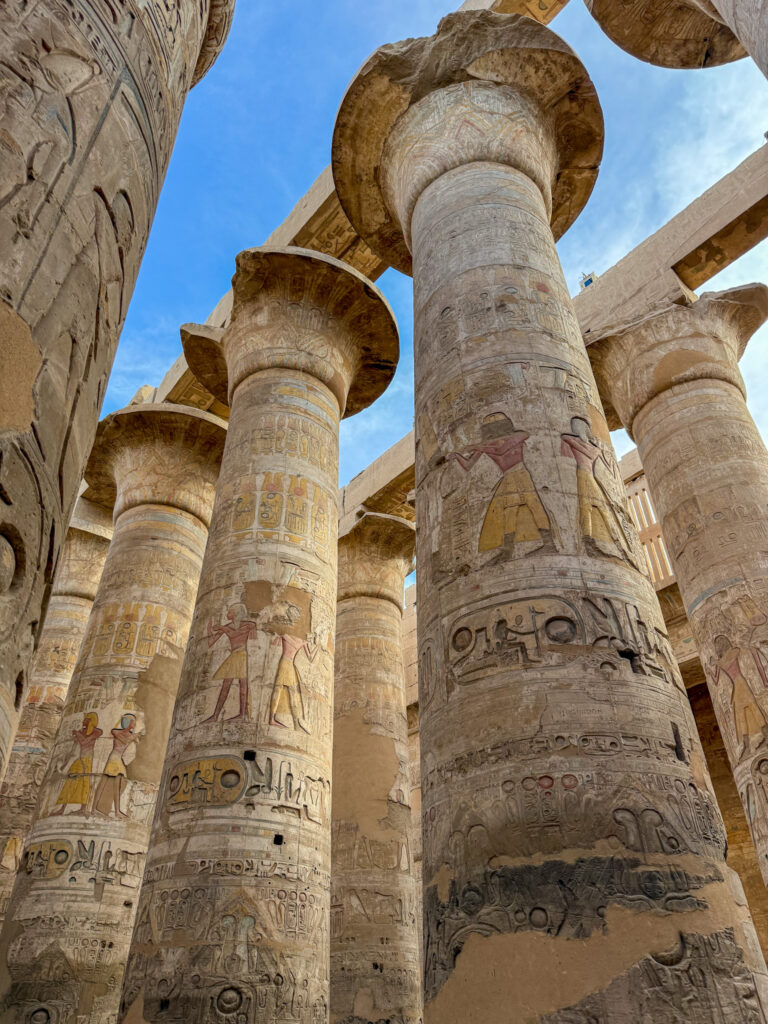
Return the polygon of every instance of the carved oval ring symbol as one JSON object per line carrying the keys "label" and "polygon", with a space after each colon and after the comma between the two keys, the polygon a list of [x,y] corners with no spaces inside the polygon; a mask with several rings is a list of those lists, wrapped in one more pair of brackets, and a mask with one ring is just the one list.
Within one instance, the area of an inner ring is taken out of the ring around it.
{"label": "carved oval ring symbol", "polygon": [[47,1024],[51,1019],[50,1013],[47,1009],[40,1007],[32,1012],[29,1017],[29,1024]]}
{"label": "carved oval ring symbol", "polygon": [[576,635],[577,629],[575,623],[571,620],[565,617],[552,617],[546,621],[544,628],[547,638],[554,643],[561,644],[566,644],[572,642]]}
{"label": "carved oval ring symbol", "polygon": [[219,1011],[224,1014],[232,1014],[238,1011],[242,1005],[243,1001],[243,995],[236,987],[227,987],[220,992],[216,1001],[216,1006]]}
{"label": "carved oval ring symbol", "polygon": [[232,789],[239,785],[241,780],[241,775],[236,770],[229,769],[222,773],[220,781],[223,788]]}
{"label": "carved oval ring symbol", "polygon": [[460,903],[462,911],[469,916],[473,916],[478,913],[482,907],[484,902],[482,893],[479,889],[471,885],[467,885],[462,892]]}
{"label": "carved oval ring symbol", "polygon": [[175,775],[170,778],[169,787],[171,795],[175,795],[179,789],[181,781],[179,775]]}
{"label": "carved oval ring symbol", "polygon": [[455,651],[462,653],[469,649],[472,643],[473,635],[471,630],[465,627],[460,627],[454,634],[451,641],[453,647]]}
{"label": "carved oval ring symbol", "polygon": [[640,887],[643,892],[649,899],[658,900],[665,895],[667,888],[663,875],[659,872],[653,871],[643,873],[640,883]]}

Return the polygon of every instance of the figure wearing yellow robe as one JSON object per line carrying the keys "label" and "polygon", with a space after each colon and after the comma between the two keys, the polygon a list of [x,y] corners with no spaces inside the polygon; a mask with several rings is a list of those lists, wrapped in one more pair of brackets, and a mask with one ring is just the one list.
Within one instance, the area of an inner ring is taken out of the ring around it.
{"label": "figure wearing yellow robe", "polygon": [[549,518],[541,502],[529,472],[523,461],[523,447],[530,435],[523,430],[515,430],[513,424],[504,413],[494,413],[484,419],[482,426],[482,441],[469,447],[465,453],[454,452],[450,454],[467,472],[482,455],[486,455],[496,464],[503,474],[493,492],[483,521],[478,544],[478,551],[485,552],[526,541],[535,541],[539,547],[545,543],[543,532],[552,530]]}

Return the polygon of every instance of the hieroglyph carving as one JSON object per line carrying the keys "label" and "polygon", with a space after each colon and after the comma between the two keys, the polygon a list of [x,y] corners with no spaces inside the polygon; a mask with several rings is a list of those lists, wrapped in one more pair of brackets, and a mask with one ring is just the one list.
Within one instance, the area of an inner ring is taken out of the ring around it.
{"label": "hieroglyph carving", "polygon": [[[27,685],[29,659],[37,642],[62,542],[94,434],[107,379],[146,243],[187,91],[213,61],[225,38],[234,0],[199,0],[183,3],[154,0],[7,0],[0,13],[0,212],[0,310],[5,341],[0,369],[0,548],[10,552],[9,580],[0,575],[0,775],[4,765],[16,719],[11,693]],[[196,70],[204,40],[206,57]]]}

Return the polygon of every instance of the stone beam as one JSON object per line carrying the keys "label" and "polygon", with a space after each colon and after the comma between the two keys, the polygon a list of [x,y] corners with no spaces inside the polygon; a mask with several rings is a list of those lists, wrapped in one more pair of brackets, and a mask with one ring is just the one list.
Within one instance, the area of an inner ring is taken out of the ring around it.
{"label": "stone beam", "polygon": [[414,435],[412,430],[351,480],[339,493],[339,508],[340,530],[342,534],[366,511],[395,515],[413,522],[415,516],[411,494],[414,488]]}
{"label": "stone beam", "polygon": [[736,167],[576,296],[574,304],[585,341],[588,345],[595,342],[617,321],[627,322],[661,303],[687,301],[691,293],[768,236],[768,145],[764,145]]}
{"label": "stone beam", "polygon": [[[273,231],[263,244],[273,247],[297,246],[319,251],[348,263],[371,280],[376,280],[388,266],[363,242],[343,212],[336,193],[329,165],[322,172],[280,225]],[[226,417],[226,410],[192,377],[183,354],[175,362],[159,387],[157,400],[190,405]],[[569,0],[466,0],[459,10],[493,10],[503,13],[525,14],[542,22],[549,22]],[[232,293],[230,289],[222,298],[206,321],[211,326],[225,326],[228,322],[232,306]]]}
{"label": "stone beam", "polygon": [[[627,320],[664,301],[683,301],[696,289],[768,236],[768,145],[762,146],[576,296],[573,303],[587,345],[597,340],[619,318]],[[374,279],[380,272],[363,260],[364,245],[344,217],[333,187],[329,168],[325,170],[267,242],[272,245],[296,244],[337,255]],[[191,375],[183,355],[177,359],[161,383],[153,400],[194,406],[226,418],[227,410]],[[231,308],[231,292],[225,294],[205,323],[223,327],[228,321]],[[353,238],[340,232],[338,217],[343,217]],[[469,6],[482,0],[466,0]]]}

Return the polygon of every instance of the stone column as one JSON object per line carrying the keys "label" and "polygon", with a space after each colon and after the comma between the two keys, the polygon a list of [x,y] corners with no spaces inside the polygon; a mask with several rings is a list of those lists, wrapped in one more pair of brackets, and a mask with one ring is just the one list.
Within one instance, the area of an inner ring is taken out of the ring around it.
{"label": "stone column", "polygon": [[724,863],[724,835],[696,729],[630,516],[596,387],[554,246],[591,193],[601,152],[602,119],[594,88],[577,58],[560,38],[529,19],[485,13],[448,16],[433,37],[383,47],[364,64],[342,102],[334,134],[333,163],[337,190],[350,221],[374,251],[414,277],[417,570],[423,810],[425,1021],[429,1024],[517,1021],[569,1024],[720,1022],[748,1013],[762,1022],[766,971],[739,883]]}
{"label": "stone column", "polygon": [[105,560],[111,534],[111,528],[94,532],[93,528],[70,527],[63,548],[39,645],[30,667],[30,682],[4,780],[0,789],[0,927],[3,921],[27,834],[33,820],[40,787],[46,773],[69,685],[84,635]]}
{"label": "stone column", "polygon": [[768,884],[768,452],[747,408],[738,361],[750,336],[768,316],[768,287],[751,285],[724,292],[706,293],[690,306],[670,304],[600,340],[590,351],[605,400],[636,441],[670,557],[707,678],[713,704],[753,836],[764,881]]}
{"label": "stone column", "polygon": [[172,729],[123,995],[124,1020],[184,1024],[189,1021],[260,1024],[281,1020],[312,1024],[328,1019],[333,663],[337,577],[338,420],[367,406],[383,391],[394,372],[398,351],[396,327],[387,303],[367,279],[339,260],[302,249],[264,248],[239,253],[233,284],[234,303],[230,325],[224,331],[190,325],[181,330],[189,366],[215,395],[230,404],[231,414],[211,530]]}
{"label": "stone column", "polygon": [[674,68],[697,68],[718,66],[750,55],[764,75],[768,75],[768,2],[764,0],[627,0],[585,0],[586,5],[603,30],[616,44],[637,58],[659,66]]}
{"label": "stone column", "polygon": [[401,1024],[420,1024],[422,1017],[416,904],[418,883],[414,872],[410,796],[410,772],[402,639],[404,580],[411,568],[415,537],[414,524],[393,516],[365,513],[339,539],[339,579],[336,627],[335,692],[333,755],[333,806],[330,1017],[332,1024],[358,1024],[388,1020]]}
{"label": "stone column", "polygon": [[114,1024],[162,765],[203,556],[225,430],[221,421],[207,413],[172,405],[137,405],[112,414],[101,423],[86,472],[87,496],[103,504],[114,503],[114,533],[65,706],[0,940],[1,1020],[37,1024]]}
{"label": "stone column", "polygon": [[165,0],[5,0],[0,6],[0,285],[0,695],[0,779],[19,716],[12,706],[16,686],[27,689],[29,661],[39,638],[60,551],[96,429],[107,380],[188,91],[212,65],[225,41],[235,0],[192,0],[182,3]]}

